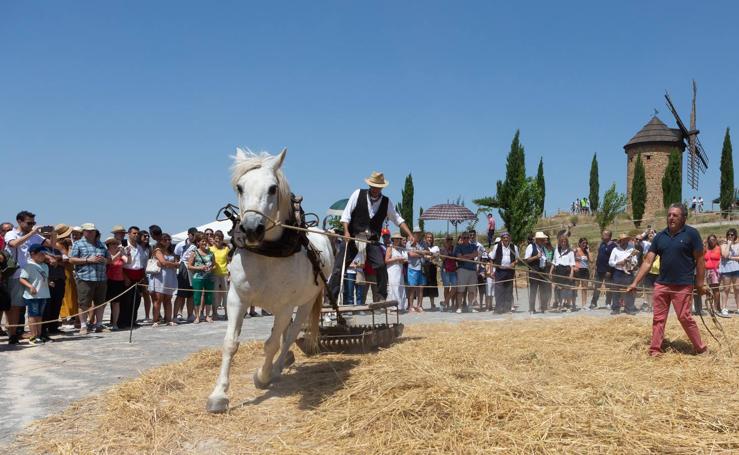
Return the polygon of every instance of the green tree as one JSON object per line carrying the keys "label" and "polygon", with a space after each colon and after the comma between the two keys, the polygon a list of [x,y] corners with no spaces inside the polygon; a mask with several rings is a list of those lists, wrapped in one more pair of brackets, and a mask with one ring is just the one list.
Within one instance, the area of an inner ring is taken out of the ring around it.
{"label": "green tree", "polygon": [[726,218],[732,206],[736,200],[734,181],[733,154],[729,128],[727,127],[723,143],[720,167],[721,174],[720,181],[720,193],[719,202],[723,217]]}
{"label": "green tree", "polygon": [[627,203],[627,199],[625,195],[616,191],[615,183],[613,183],[609,189],[604,193],[603,204],[600,209],[596,214],[596,221],[599,226],[601,231],[606,229],[615,219],[617,215],[625,210]]}
{"label": "green tree", "polygon": [[539,191],[539,202],[537,206],[537,216],[543,216],[544,212],[545,199],[546,191],[544,173],[543,162],[543,158],[540,159],[537,172],[536,181]]}
{"label": "green tree", "polygon": [[590,207],[592,212],[597,212],[599,205],[599,172],[598,167],[597,154],[594,154],[591,164],[589,183],[589,195]]}
{"label": "green tree", "polygon": [[[525,163],[525,155],[524,148],[520,142],[520,131],[517,130],[512,141],[506,164],[506,177],[504,181],[497,181],[496,188],[496,197],[499,209],[499,213],[506,227],[510,230],[512,225],[512,213],[514,210],[513,204],[516,197],[524,188],[526,182]],[[537,206],[536,205],[532,208],[535,212]]]}
{"label": "green tree", "polygon": [[424,212],[423,207],[420,207],[419,210],[419,217],[418,226],[421,231],[425,232],[425,223],[423,219],[421,218]]}
{"label": "green tree", "polygon": [[396,204],[396,210],[405,221],[410,228],[414,229],[413,220],[414,213],[413,209],[414,187],[411,173],[406,178],[404,187],[401,194],[401,202]]}
{"label": "green tree", "polygon": [[639,228],[644,214],[647,195],[647,190],[645,168],[640,154],[638,154],[636,163],[635,164],[631,190],[631,200],[632,216],[635,226]]}
{"label": "green tree", "polygon": [[680,153],[677,149],[673,149],[670,154],[663,178],[662,179],[663,203],[663,208],[668,208],[673,203],[682,203],[682,179]]}
{"label": "green tree", "polygon": [[509,220],[506,224],[506,228],[511,235],[512,241],[516,244],[520,244],[526,241],[527,237],[532,231],[538,221],[539,217],[537,213],[541,198],[541,191],[535,178],[528,177],[519,185],[519,191],[514,194],[511,203],[507,212]]}

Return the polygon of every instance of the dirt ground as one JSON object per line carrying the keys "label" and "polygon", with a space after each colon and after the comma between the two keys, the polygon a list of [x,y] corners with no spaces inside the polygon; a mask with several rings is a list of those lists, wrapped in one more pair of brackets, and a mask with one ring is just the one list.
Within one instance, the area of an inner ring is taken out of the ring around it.
{"label": "dirt ground", "polygon": [[[19,450],[30,453],[263,453],[537,453],[560,452],[585,453],[684,453],[733,452],[739,451],[739,382],[737,357],[729,357],[726,339],[721,347],[710,338],[711,354],[696,356],[675,318],[669,320],[663,356],[655,360],[646,355],[650,332],[650,318],[603,318],[579,316],[560,320],[520,320],[502,324],[490,321],[408,326],[403,339],[386,350],[371,355],[326,355],[308,358],[298,354],[296,364],[266,391],[255,389],[250,378],[261,359],[261,342],[242,344],[232,371],[231,410],[222,416],[205,413],[205,401],[212,388],[220,362],[218,350],[208,349],[189,356],[185,361],[156,368],[105,393],[73,404],[62,413],[36,422],[17,440]],[[738,320],[723,323],[734,351],[739,351]]]}

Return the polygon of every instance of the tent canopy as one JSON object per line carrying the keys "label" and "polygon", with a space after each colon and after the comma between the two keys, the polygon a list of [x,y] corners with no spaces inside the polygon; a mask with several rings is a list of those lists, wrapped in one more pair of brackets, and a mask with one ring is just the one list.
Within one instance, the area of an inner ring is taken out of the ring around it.
{"label": "tent canopy", "polygon": [[[229,242],[230,238],[228,233],[232,227],[232,222],[229,220],[224,220],[222,221],[214,221],[203,225],[197,226],[198,231],[204,232],[203,231],[209,228],[214,231],[221,230],[224,234],[224,239]],[[173,244],[175,244],[186,239],[187,239],[187,231],[183,231],[176,234],[172,235],[172,240]]]}
{"label": "tent canopy", "polygon": [[330,206],[327,212],[327,216],[341,216],[348,202],[348,198],[342,199],[335,202]]}

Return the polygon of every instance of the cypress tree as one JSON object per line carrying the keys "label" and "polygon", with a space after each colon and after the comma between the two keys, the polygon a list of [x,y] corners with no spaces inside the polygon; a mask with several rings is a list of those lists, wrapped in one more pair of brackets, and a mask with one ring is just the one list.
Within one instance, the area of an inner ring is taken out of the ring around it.
{"label": "cypress tree", "polygon": [[506,227],[510,229],[512,221],[512,208],[516,195],[524,189],[524,185],[526,181],[525,168],[525,154],[523,146],[520,143],[520,131],[516,130],[507,158],[506,169],[506,177],[503,182],[498,181],[496,185],[497,191],[497,200],[499,207],[499,213]]}
{"label": "cypress tree", "polygon": [[589,195],[590,207],[592,212],[596,212],[599,207],[599,172],[598,167],[597,154],[594,154],[591,164],[589,184]]}
{"label": "cypress tree", "polygon": [[663,204],[664,208],[668,208],[673,203],[682,203],[682,179],[680,153],[677,149],[673,149],[670,154],[662,181],[663,199]]}
{"label": "cypress tree", "polygon": [[421,231],[425,232],[425,223],[423,219],[421,218],[424,212],[423,207],[420,207],[419,212],[419,217],[418,226]]}
{"label": "cypress tree", "polygon": [[732,206],[736,199],[734,184],[733,154],[729,128],[727,127],[723,143],[720,167],[721,174],[720,181],[720,195],[719,202],[723,217],[726,218]]}
{"label": "cypress tree", "polygon": [[544,212],[545,196],[546,192],[545,188],[545,184],[543,164],[543,158],[540,158],[536,179],[536,183],[538,184],[539,188],[539,203],[537,207],[537,215],[542,216]]}
{"label": "cypress tree", "polygon": [[511,235],[511,239],[514,244],[520,244],[526,241],[527,237],[535,227],[539,217],[536,213],[541,199],[540,190],[539,186],[535,178],[527,177],[521,184],[519,191],[515,193],[509,210],[510,224],[506,224],[506,228]]}
{"label": "cypress tree", "polygon": [[413,209],[414,187],[411,173],[406,178],[404,187],[401,194],[401,202],[396,205],[396,209],[411,229],[414,229],[413,220],[414,213]]}
{"label": "cypress tree", "polygon": [[632,216],[636,227],[639,227],[644,214],[647,194],[646,178],[644,165],[639,152],[635,165],[631,191],[631,196]]}

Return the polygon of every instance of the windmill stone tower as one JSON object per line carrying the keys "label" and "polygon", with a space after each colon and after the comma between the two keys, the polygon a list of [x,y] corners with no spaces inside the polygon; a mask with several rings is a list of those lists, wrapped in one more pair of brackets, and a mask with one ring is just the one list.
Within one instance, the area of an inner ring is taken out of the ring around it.
{"label": "windmill stone tower", "polygon": [[647,192],[647,199],[645,205],[645,218],[654,216],[657,211],[663,209],[663,202],[662,181],[670,154],[674,150],[678,150],[680,154],[681,170],[682,168],[682,158],[685,146],[681,130],[669,128],[655,115],[624,147],[627,158],[627,190],[628,210],[631,211],[631,190],[637,155],[641,153],[642,159],[645,169]]}

